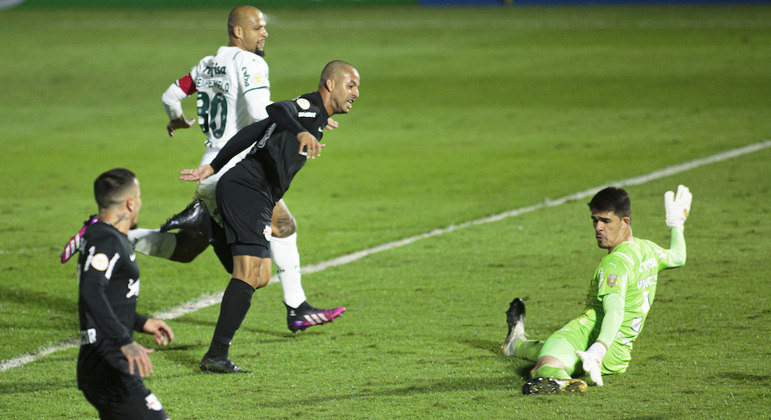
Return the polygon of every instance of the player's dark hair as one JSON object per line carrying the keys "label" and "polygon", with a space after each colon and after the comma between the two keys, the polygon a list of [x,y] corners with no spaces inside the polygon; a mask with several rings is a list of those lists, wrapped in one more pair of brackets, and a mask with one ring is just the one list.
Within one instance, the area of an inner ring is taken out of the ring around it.
{"label": "player's dark hair", "polygon": [[116,203],[117,201],[126,190],[133,185],[136,178],[135,174],[130,170],[123,168],[116,168],[103,173],[97,177],[94,183],[94,193],[95,199],[98,205],[99,209],[105,209]]}
{"label": "player's dark hair", "polygon": [[347,62],[342,60],[333,60],[326,65],[322,71],[319,84],[319,89],[324,87],[328,79],[335,79],[343,67],[344,68],[353,68],[353,66]]}
{"label": "player's dark hair", "polygon": [[596,193],[588,204],[591,211],[612,211],[618,218],[629,217],[631,220],[631,201],[629,195],[624,189],[612,187],[608,187]]}

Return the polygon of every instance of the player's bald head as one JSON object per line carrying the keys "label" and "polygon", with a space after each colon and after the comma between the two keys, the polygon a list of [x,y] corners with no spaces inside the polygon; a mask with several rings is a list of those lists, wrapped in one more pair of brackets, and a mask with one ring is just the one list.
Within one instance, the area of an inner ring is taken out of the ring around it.
{"label": "player's bald head", "polygon": [[340,80],[346,72],[355,71],[355,68],[350,64],[344,61],[340,60],[335,60],[328,63],[324,68],[322,72],[319,84],[319,88],[323,88],[326,84],[326,81],[330,79],[336,81]]}
{"label": "player's bald head", "polygon": [[233,37],[233,29],[235,26],[239,26],[243,27],[253,21],[259,20],[260,15],[262,15],[261,10],[255,7],[247,5],[242,5],[234,8],[230,13],[228,19],[228,33]]}

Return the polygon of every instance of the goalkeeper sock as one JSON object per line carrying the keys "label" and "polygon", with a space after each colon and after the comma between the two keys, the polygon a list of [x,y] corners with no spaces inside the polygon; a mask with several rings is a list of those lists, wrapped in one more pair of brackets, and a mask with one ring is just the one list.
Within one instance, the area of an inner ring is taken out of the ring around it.
{"label": "goalkeeper sock", "polygon": [[543,342],[538,340],[534,340],[520,339],[514,345],[513,354],[518,357],[531,361],[535,362],[538,360],[538,356],[543,346]]}
{"label": "goalkeeper sock", "polygon": [[563,369],[552,366],[546,365],[540,367],[531,375],[533,378],[542,377],[554,378],[564,380],[571,379],[571,376]]}
{"label": "goalkeeper sock", "polygon": [[143,229],[133,229],[129,231],[128,236],[130,242],[135,251],[147,255],[169,259],[177,245],[176,234],[168,232],[161,232],[156,229]]}

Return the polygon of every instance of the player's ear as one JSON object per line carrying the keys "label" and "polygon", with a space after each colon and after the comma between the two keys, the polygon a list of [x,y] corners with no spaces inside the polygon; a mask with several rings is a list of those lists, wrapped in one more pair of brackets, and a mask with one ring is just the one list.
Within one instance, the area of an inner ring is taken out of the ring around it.
{"label": "player's ear", "polygon": [[242,39],[244,31],[243,32],[243,27],[239,25],[234,25],[232,30],[233,32],[234,37],[235,37],[238,39]]}
{"label": "player's ear", "polygon": [[325,83],[325,85],[327,89],[329,92],[333,92],[336,84],[336,82],[334,79],[330,78],[328,78]]}

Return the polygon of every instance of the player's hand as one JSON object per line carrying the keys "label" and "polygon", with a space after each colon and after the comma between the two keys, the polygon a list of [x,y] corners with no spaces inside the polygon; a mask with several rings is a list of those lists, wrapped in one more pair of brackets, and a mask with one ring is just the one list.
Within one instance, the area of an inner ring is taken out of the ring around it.
{"label": "player's hand", "polygon": [[298,153],[304,155],[308,158],[314,159],[318,156],[321,156],[321,149],[326,145],[319,142],[313,135],[306,131],[303,131],[297,135],[297,138],[300,143],[300,145]]}
{"label": "player's hand", "polygon": [[598,386],[603,386],[602,373],[601,375],[602,360],[607,350],[605,346],[599,342],[595,342],[587,351],[576,351],[576,353],[583,364],[584,371],[590,375],[590,379]]}
{"label": "player's hand", "polygon": [[145,348],[136,342],[132,341],[132,342],[119,348],[128,361],[129,370],[129,374],[133,376],[135,369],[135,365],[141,377],[146,377],[152,372],[152,364],[147,354],[153,351]]}
{"label": "player's hand", "polygon": [[168,133],[171,138],[177,129],[185,129],[191,127],[195,123],[195,119],[186,119],[183,115],[175,119],[171,120],[166,127]]}
{"label": "player's hand", "polygon": [[157,345],[161,345],[165,346],[171,343],[174,337],[171,329],[164,321],[156,319],[148,319],[143,326],[143,332],[153,335]]}
{"label": "player's hand", "polygon": [[327,124],[325,127],[325,129],[330,130],[330,131],[338,127],[339,123],[331,118],[328,118]]}
{"label": "player's hand", "polygon": [[209,164],[205,164],[195,169],[185,169],[180,172],[179,179],[187,181],[195,181],[199,183],[203,180],[212,175],[214,172],[213,168]]}
{"label": "player's hand", "polygon": [[666,225],[670,228],[676,227],[683,228],[685,222],[689,214],[692,200],[692,195],[687,187],[679,184],[676,195],[673,191],[666,191],[665,197]]}

